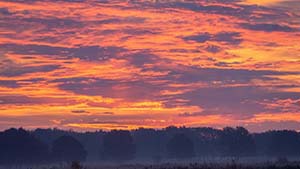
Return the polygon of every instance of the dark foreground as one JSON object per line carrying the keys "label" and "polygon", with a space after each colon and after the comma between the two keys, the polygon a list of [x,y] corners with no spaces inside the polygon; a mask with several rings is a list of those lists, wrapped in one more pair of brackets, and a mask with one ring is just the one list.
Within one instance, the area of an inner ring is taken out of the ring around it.
{"label": "dark foreground", "polygon": [[138,164],[134,164],[128,165],[130,164],[122,165],[101,165],[81,164],[77,163],[69,164],[58,166],[50,166],[52,165],[44,166],[10,166],[0,167],[0,169],[8,169],[6,168],[15,169],[300,169],[300,162],[271,162],[252,164],[240,164],[233,162],[229,163],[201,163],[177,164],[173,163],[157,164],[150,165]]}

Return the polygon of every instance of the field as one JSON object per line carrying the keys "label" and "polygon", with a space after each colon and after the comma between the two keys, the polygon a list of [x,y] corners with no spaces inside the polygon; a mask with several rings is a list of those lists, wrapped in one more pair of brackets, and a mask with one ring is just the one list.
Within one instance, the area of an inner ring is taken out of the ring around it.
{"label": "field", "polygon": [[295,161],[291,162],[284,161],[257,163],[237,163],[233,161],[232,162],[224,163],[173,163],[151,164],[125,164],[121,165],[107,164],[81,164],[77,163],[60,165],[55,165],[35,166],[10,166],[0,167],[0,169],[300,169],[300,162]]}

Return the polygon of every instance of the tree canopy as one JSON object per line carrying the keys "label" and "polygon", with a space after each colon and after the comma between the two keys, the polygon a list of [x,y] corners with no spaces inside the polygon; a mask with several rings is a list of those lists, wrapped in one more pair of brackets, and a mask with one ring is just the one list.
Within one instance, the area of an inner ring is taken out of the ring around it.
{"label": "tree canopy", "polygon": [[194,148],[194,144],[191,139],[189,139],[186,135],[181,133],[182,134],[176,134],[171,138],[167,144],[167,149],[169,157],[174,158],[182,159],[187,158],[191,158],[195,156]]}
{"label": "tree canopy", "polygon": [[55,161],[63,162],[82,161],[86,160],[87,153],[82,144],[77,140],[71,136],[61,136],[53,142],[52,147],[52,154]]}
{"label": "tree canopy", "polygon": [[103,140],[103,146],[102,157],[107,160],[124,161],[130,160],[134,158],[136,150],[136,147],[130,132],[129,131],[119,130],[114,130],[104,135]]}
{"label": "tree canopy", "polygon": [[45,144],[28,132],[21,128],[19,129],[10,129],[0,133],[0,164],[13,164],[20,163],[18,164],[39,163],[44,162],[47,158],[49,154],[47,145]]}

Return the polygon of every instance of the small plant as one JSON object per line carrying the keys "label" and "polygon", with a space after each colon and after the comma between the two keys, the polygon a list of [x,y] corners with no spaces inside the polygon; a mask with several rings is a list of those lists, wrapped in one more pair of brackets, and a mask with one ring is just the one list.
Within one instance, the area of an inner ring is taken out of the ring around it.
{"label": "small plant", "polygon": [[73,161],[71,164],[71,169],[83,169],[83,166],[81,166],[80,162],[76,161]]}

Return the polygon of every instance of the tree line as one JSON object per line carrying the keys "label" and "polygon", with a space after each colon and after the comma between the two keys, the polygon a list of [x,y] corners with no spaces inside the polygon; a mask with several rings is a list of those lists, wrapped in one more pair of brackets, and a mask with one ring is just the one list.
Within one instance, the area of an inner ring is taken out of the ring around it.
{"label": "tree line", "polygon": [[28,131],[21,128],[17,129],[13,128],[0,132],[0,165],[21,164],[60,163],[75,161],[102,161],[123,162],[131,160],[151,160],[158,163],[164,159],[187,159],[207,157],[249,157],[258,156],[281,157],[300,157],[300,134],[295,131],[286,130],[278,131],[271,131],[260,133],[249,133],[244,127],[237,127],[235,128],[227,127],[221,130],[209,128],[168,127],[160,130],[142,128],[130,131],[120,130],[88,132],[82,133],[71,131],[67,131],[56,129],[37,129],[33,131]]}

